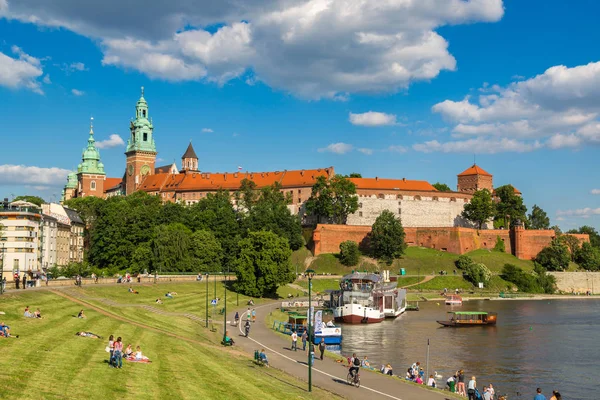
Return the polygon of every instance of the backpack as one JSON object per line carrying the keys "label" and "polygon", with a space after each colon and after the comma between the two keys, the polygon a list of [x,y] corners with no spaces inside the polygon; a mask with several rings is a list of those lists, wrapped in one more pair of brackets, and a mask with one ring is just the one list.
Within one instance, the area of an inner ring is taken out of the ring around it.
{"label": "backpack", "polygon": [[355,357],[353,362],[354,366],[360,366],[361,363],[359,358],[357,357]]}

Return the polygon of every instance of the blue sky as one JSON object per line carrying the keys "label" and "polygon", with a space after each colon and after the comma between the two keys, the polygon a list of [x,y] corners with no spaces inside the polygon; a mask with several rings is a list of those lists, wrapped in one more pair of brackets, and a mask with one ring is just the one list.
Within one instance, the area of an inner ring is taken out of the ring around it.
{"label": "blue sky", "polygon": [[50,200],[59,194],[67,170],[77,168],[93,116],[96,140],[104,144],[101,154],[109,177],[122,175],[124,168],[124,146],[119,138],[126,139],[141,85],[145,87],[161,163],[177,162],[192,139],[202,171],[234,171],[239,166],[251,171],[333,167],[340,173],[360,172],[365,176],[441,181],[455,188],[457,174],[471,165],[475,156],[478,164],[494,175],[495,186],[510,183],[522,191],[527,207],[538,203],[563,230],[586,224],[600,228],[600,191],[598,151],[600,147],[600,31],[595,28],[600,3],[594,1],[432,0],[427,2],[391,1],[385,5],[351,0],[304,0],[293,3],[265,0],[255,7],[229,0],[217,3],[206,0],[133,0],[125,7],[115,0],[92,4],[70,0],[0,0],[0,196],[39,194]]}

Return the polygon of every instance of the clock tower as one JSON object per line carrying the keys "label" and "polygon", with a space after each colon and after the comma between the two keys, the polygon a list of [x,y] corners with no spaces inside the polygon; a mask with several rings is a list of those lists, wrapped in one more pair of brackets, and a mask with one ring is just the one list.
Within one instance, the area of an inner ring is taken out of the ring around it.
{"label": "clock tower", "polygon": [[153,135],[153,125],[148,113],[148,105],[144,97],[144,89],[142,86],[141,91],[141,96],[136,105],[136,118],[131,120],[130,125],[131,134],[127,146],[126,153],[125,190],[126,196],[135,192],[146,176],[154,174],[156,157],[157,153]]}

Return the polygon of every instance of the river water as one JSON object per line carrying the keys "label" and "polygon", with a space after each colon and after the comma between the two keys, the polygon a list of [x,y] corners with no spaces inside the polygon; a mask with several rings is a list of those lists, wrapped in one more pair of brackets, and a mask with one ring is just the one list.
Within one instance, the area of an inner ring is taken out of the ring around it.
{"label": "river water", "polygon": [[[465,301],[461,307],[453,307],[432,301],[419,303],[421,311],[405,313],[395,320],[389,320],[378,324],[358,325],[344,325],[342,354],[350,356],[354,351],[361,359],[367,354],[372,366],[378,367],[383,363],[389,363],[393,366],[394,374],[404,376],[408,367],[414,362],[419,361],[425,370],[427,340],[430,339],[429,374],[436,372],[444,377],[438,380],[438,386],[444,385],[448,376],[458,369],[464,369],[467,378],[476,375],[479,389],[490,383],[494,385],[497,394],[508,394],[509,400],[525,399],[529,400],[534,397],[536,387],[541,387],[548,399],[553,389],[559,390],[565,399],[600,400],[600,299],[565,300],[495,301]],[[441,327],[436,321],[449,319],[447,312],[451,310],[498,312],[497,326],[460,328]]]}

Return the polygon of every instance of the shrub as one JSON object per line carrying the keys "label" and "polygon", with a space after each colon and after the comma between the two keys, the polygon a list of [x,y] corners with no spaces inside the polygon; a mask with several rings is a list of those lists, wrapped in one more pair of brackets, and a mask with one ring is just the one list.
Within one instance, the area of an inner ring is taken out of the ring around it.
{"label": "shrub", "polygon": [[490,270],[482,263],[472,263],[465,268],[463,275],[467,280],[476,285],[480,282],[485,284],[489,283],[492,275]]}
{"label": "shrub", "polygon": [[505,245],[504,241],[499,237],[501,236],[497,236],[496,242],[494,247],[493,250],[496,251],[504,253],[505,251]]}
{"label": "shrub", "polygon": [[501,274],[501,278],[515,284],[520,291],[532,293],[545,293],[549,294],[554,293],[556,280],[554,276],[548,274],[542,266],[536,263],[534,266],[534,273],[528,273],[512,264],[505,264]]}
{"label": "shrub", "polygon": [[353,266],[357,265],[359,261],[360,255],[358,244],[352,241],[345,241],[340,244],[340,261],[343,265],[348,266]]}
{"label": "shrub", "polygon": [[551,244],[540,251],[534,260],[547,270],[552,271],[563,271],[568,267],[571,257],[568,247],[559,240],[554,239]]}
{"label": "shrub", "polygon": [[468,256],[466,255],[462,255],[461,254],[455,263],[456,267],[461,270],[465,270],[475,262]]}

